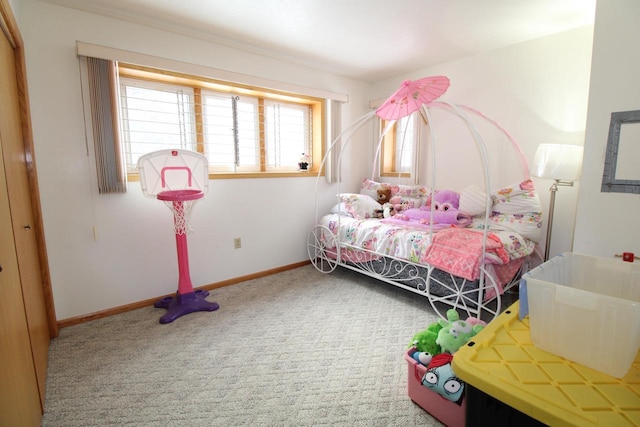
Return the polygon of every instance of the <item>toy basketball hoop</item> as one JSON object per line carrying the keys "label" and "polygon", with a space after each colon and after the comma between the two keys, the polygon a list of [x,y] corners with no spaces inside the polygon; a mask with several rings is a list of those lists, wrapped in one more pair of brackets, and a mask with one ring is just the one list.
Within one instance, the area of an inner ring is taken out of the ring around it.
{"label": "toy basketball hoop", "polygon": [[197,311],[214,311],[220,307],[217,303],[210,302],[205,299],[209,292],[204,290],[194,291],[190,280],[186,235],[192,231],[190,223],[192,210],[195,203],[204,196],[208,188],[208,163],[206,157],[194,151],[174,149],[157,151],[141,156],[138,162],[138,168],[142,190],[145,196],[162,200],[173,213],[179,269],[179,282],[176,298],[170,297],[164,298],[154,305],[158,308],[164,308],[168,310],[166,314],[160,318],[160,323],[168,323],[185,314]]}
{"label": "toy basketball hoop", "polygon": [[193,205],[206,194],[208,187],[208,163],[206,157],[194,151],[174,149],[176,150],[162,150],[143,155],[138,162],[138,168],[142,190],[145,196],[164,201],[168,208],[173,211],[175,230],[178,235],[192,232],[190,222]]}
{"label": "toy basketball hoop", "polygon": [[175,233],[180,235],[190,233],[192,232],[191,223],[191,215],[192,209],[196,201],[204,197],[204,192],[197,190],[169,190],[158,193],[157,199],[165,202],[165,203],[174,214],[174,227]]}

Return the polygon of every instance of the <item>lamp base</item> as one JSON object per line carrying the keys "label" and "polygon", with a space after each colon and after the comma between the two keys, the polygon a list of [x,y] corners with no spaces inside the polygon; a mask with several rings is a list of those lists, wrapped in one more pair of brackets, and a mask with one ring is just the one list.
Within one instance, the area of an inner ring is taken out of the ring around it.
{"label": "lamp base", "polygon": [[545,262],[549,260],[550,251],[551,235],[552,231],[553,221],[555,205],[555,199],[558,186],[573,186],[575,182],[571,181],[555,179],[549,190],[551,194],[550,196],[549,213],[549,217],[547,229],[544,260]]}

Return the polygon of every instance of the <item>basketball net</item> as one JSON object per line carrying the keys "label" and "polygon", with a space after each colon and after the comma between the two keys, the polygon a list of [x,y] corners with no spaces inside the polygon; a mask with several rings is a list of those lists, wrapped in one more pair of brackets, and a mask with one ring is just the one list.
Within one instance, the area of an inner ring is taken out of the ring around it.
{"label": "basketball net", "polygon": [[174,227],[176,235],[182,235],[191,233],[193,231],[191,225],[191,215],[194,204],[198,199],[193,200],[177,201],[164,201],[165,205],[174,213]]}

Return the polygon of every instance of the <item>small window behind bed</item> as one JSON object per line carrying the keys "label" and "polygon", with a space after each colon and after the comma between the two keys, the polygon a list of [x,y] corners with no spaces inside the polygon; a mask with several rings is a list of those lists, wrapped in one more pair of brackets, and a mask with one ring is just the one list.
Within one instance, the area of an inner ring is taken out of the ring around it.
{"label": "small window behind bed", "polygon": [[[381,176],[391,176],[389,175],[408,177],[410,176],[413,168],[417,131],[415,115],[411,115],[401,119],[396,122],[391,130],[385,135],[382,143],[381,156]],[[382,119],[380,127],[382,133],[386,127],[388,122]]]}

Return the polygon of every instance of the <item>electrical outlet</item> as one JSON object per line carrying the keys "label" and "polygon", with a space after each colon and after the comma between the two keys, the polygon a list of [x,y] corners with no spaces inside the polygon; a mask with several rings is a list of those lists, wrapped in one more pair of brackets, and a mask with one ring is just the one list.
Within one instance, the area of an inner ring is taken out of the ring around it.
{"label": "electrical outlet", "polygon": [[241,247],[241,238],[239,237],[235,238],[234,239],[234,248],[236,249],[240,249]]}

